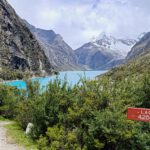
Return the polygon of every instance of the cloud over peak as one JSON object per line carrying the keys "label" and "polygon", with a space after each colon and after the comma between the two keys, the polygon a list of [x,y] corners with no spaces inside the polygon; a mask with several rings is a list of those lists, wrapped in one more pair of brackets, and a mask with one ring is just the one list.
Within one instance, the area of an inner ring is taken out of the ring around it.
{"label": "cloud over peak", "polygon": [[68,0],[29,0],[31,1],[23,0],[8,0],[12,5],[20,16],[28,21],[37,27],[47,29],[53,29],[57,33],[61,34],[68,43],[74,48],[76,48],[80,46],[91,39],[91,37],[99,35],[102,31],[108,32],[116,36],[129,36],[133,37],[138,35],[139,33],[150,30],[150,15],[149,17],[150,11],[149,7],[150,5],[150,1],[148,0],[106,0],[74,0],[76,1]]}

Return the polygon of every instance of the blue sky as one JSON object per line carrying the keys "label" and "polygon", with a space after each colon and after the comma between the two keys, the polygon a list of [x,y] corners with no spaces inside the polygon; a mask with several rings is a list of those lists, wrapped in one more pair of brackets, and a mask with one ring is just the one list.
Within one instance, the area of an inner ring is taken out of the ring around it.
{"label": "blue sky", "polygon": [[45,29],[53,29],[57,33],[61,34],[66,42],[75,49],[79,47],[83,44],[89,41],[93,37],[98,36],[102,32],[106,32],[118,37],[129,37],[133,38],[139,35],[140,33],[150,31],[150,0],[8,0],[9,3],[14,7],[16,11],[21,17],[25,19],[30,23],[37,27]]}

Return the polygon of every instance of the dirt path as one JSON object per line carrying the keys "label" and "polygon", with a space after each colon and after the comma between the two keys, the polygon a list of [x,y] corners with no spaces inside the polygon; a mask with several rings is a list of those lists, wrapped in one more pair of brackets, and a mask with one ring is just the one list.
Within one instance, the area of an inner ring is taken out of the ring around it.
{"label": "dirt path", "polygon": [[24,148],[20,147],[15,143],[14,142],[12,139],[8,138],[6,132],[6,128],[4,126],[8,124],[10,124],[10,122],[2,121],[0,121],[0,150],[26,150]]}

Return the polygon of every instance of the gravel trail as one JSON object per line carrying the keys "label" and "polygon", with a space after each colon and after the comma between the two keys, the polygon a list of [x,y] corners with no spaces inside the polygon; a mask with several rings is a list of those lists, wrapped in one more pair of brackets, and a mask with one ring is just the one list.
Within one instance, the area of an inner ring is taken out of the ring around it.
{"label": "gravel trail", "polygon": [[6,133],[7,129],[6,131],[5,125],[10,124],[10,122],[2,121],[0,121],[0,150],[25,150],[25,149],[17,145],[13,140],[13,139],[8,138],[7,134]]}

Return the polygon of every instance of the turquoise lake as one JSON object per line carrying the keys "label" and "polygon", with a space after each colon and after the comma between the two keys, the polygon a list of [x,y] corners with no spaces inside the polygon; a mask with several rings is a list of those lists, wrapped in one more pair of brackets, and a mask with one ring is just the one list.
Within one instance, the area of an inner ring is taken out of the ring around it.
{"label": "turquoise lake", "polygon": [[[60,72],[60,74],[56,76],[56,75],[45,77],[35,78],[31,80],[35,81],[39,81],[41,87],[46,86],[49,82],[54,80],[58,76],[59,79],[64,80],[65,76],[67,77],[67,82],[68,80],[69,85],[75,85],[79,81],[81,77],[86,77],[86,79],[91,80],[95,78],[97,76],[105,73],[108,71],[67,71],[63,72]],[[6,85],[15,86],[19,89],[26,89],[26,83],[22,80],[17,80],[15,81],[5,82]]]}

